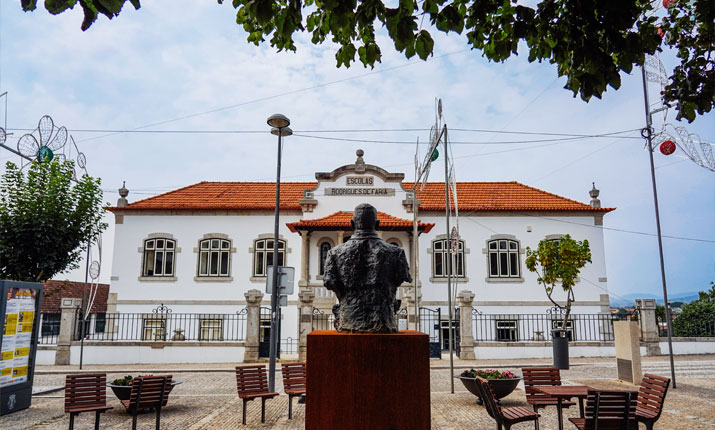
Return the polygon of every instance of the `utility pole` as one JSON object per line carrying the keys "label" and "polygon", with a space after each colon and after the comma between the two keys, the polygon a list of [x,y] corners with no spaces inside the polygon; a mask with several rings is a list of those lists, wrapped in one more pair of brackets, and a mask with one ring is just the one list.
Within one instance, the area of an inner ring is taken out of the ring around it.
{"label": "utility pole", "polygon": [[447,133],[446,124],[443,128],[444,144],[445,176],[445,200],[446,240],[446,244],[448,248],[448,257],[446,262],[447,274],[448,308],[448,335],[450,362],[450,373],[451,393],[454,394],[454,376],[453,347],[453,312],[451,292],[452,264],[452,254],[450,224],[450,199],[449,176],[449,171]]}
{"label": "utility pole", "polygon": [[652,136],[653,132],[652,125],[652,114],[650,110],[647,85],[647,78],[645,69],[645,65],[641,66],[644,96],[646,123],[646,127],[641,130],[641,135],[647,140],[654,202],[656,223],[662,285],[664,298],[666,318],[671,376],[674,390],[676,387],[676,383],[672,344],[672,319],[668,300],[662,241],[660,218],[659,217],[659,209],[656,180],[653,156],[653,151]]}

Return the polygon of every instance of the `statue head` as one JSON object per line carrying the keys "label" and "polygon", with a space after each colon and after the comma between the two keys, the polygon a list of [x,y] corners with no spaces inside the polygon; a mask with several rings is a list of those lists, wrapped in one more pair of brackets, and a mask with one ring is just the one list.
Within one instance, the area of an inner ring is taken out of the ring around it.
{"label": "statue head", "polygon": [[354,210],[354,215],[351,224],[356,233],[360,232],[363,233],[374,233],[379,224],[379,220],[377,218],[377,209],[371,205],[363,203],[357,206]]}

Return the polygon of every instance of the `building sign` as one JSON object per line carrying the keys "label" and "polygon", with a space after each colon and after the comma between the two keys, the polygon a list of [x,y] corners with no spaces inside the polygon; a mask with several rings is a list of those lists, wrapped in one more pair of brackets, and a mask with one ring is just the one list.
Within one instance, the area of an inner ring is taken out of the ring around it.
{"label": "building sign", "polygon": [[374,177],[370,176],[347,176],[346,179],[346,186],[374,186]]}
{"label": "building sign", "polygon": [[391,188],[325,188],[325,196],[395,196],[395,190]]}

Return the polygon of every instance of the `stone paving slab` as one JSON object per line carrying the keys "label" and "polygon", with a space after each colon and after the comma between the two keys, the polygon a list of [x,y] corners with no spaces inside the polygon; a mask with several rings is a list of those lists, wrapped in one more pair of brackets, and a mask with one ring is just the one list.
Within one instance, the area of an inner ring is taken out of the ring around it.
{"label": "stone paving slab", "polygon": [[[203,365],[116,366],[113,373],[107,366],[100,366],[107,371],[109,380],[123,376],[126,369],[131,374],[144,373],[146,368],[152,367],[185,381],[172,391],[168,406],[162,410],[161,428],[165,430],[182,429],[200,430],[229,429],[304,429],[305,406],[294,400],[292,421],[287,418],[287,396],[283,395],[267,402],[265,425],[260,423],[260,401],[248,402],[248,426],[241,426],[241,402],[236,395],[234,374],[227,364]],[[715,429],[715,356],[676,357],[676,367],[678,388],[669,390],[663,414],[655,429]],[[495,425],[481,406],[476,405],[474,396],[467,392],[459,381],[455,381],[455,394],[451,393],[451,380],[448,369],[443,369],[439,360],[434,360],[430,374],[432,430],[494,429]],[[68,428],[68,416],[63,411],[62,391],[35,397],[31,408],[0,418],[0,429],[30,429],[51,430]],[[615,381],[616,373],[615,359],[574,359],[571,369],[562,372],[565,383],[589,385],[598,388],[624,388],[632,386]],[[101,429],[131,429],[131,416],[126,413],[109,390],[108,394],[109,404],[115,408],[102,416]],[[643,371],[665,375],[670,374],[667,356],[643,359]],[[541,409],[540,428],[548,430],[557,428],[555,407]],[[48,386],[64,384],[64,373],[37,374],[35,384]],[[523,389],[519,388],[503,400],[503,406],[526,405]],[[75,422],[75,429],[92,429],[94,424],[93,414],[82,414]],[[154,429],[155,413],[146,413],[139,416],[139,429]],[[472,361],[459,362],[459,366],[481,368],[496,367],[494,362]],[[520,364],[516,361],[499,360],[500,365],[508,365],[519,374]],[[565,411],[565,419],[579,415],[577,406]],[[514,426],[515,430],[533,428],[533,424],[524,423]],[[529,360],[530,364],[549,364],[549,360]],[[227,369],[223,371],[204,372],[198,369]],[[77,369],[71,365],[61,369],[66,372]],[[277,391],[282,392],[280,376],[277,380]],[[196,370],[176,372],[188,367]],[[574,428],[566,422],[565,429]]]}

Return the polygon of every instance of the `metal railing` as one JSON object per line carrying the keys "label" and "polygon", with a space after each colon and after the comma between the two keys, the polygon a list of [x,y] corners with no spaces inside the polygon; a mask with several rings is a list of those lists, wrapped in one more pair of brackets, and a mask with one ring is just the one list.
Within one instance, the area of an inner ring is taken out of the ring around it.
{"label": "metal railing", "polygon": [[[673,324],[673,336],[678,337],[715,337],[715,320],[706,318],[699,319],[685,318],[674,315],[672,320]],[[667,337],[667,326],[664,318],[658,317],[659,336],[663,337]]]}
{"label": "metal railing", "polygon": [[[512,342],[526,342],[547,341],[551,339],[551,330],[562,328],[563,322],[562,316],[558,314],[482,314],[478,312],[473,312],[472,317],[474,341],[483,342],[495,341]],[[594,341],[601,342],[614,340],[613,323],[612,315],[606,314],[571,314],[566,325],[567,335],[571,341]]]}
{"label": "metal railing", "polygon": [[[245,341],[246,333],[246,309],[230,314],[171,313],[165,309],[164,312],[140,313],[106,313],[105,322],[102,332],[89,329],[85,330],[85,339],[95,341],[217,341]],[[82,334],[80,313],[78,312],[75,321],[73,333],[74,340],[79,340]]]}
{"label": "metal railing", "polygon": [[288,337],[280,340],[280,352],[283,354],[296,354],[298,351],[299,340]]}

